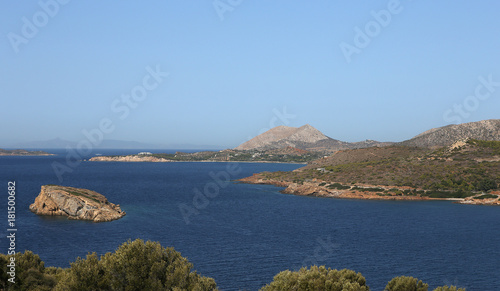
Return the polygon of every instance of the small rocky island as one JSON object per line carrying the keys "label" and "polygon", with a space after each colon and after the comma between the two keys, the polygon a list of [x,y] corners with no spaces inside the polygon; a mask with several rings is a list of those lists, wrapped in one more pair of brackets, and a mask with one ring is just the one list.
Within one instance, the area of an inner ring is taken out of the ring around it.
{"label": "small rocky island", "polygon": [[87,220],[98,222],[104,222],[116,220],[127,214],[121,210],[120,206],[109,202],[105,196],[94,191],[78,188],[54,185],[43,185],[41,191],[34,203],[30,205],[29,209],[34,213],[39,215],[60,216],[66,216],[70,219]]}

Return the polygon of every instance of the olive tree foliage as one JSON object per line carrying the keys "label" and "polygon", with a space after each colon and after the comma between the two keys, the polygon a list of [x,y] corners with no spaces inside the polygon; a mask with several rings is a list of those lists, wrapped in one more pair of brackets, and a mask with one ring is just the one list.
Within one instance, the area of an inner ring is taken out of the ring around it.
{"label": "olive tree foliage", "polygon": [[[30,251],[26,251],[23,253],[18,253],[11,255],[0,254],[0,267],[1,271],[0,278],[0,290],[18,290],[39,291],[52,290],[57,283],[56,276],[56,272],[51,269],[51,272],[46,272],[48,268],[46,269],[43,262],[39,256]],[[15,276],[14,283],[7,280],[12,277],[9,274],[11,268],[7,266],[12,262],[12,256],[14,258],[15,270]]]}
{"label": "olive tree foliage", "polygon": [[[123,244],[113,253],[107,253],[100,257],[95,253],[88,254],[86,258],[78,258],[72,263],[70,268],[64,269],[52,267],[45,268],[44,263],[39,256],[30,251],[13,255],[0,254],[0,290],[25,290],[29,291],[70,290],[80,291],[93,290],[190,290],[194,291],[217,290],[216,282],[211,278],[201,276],[192,270],[193,265],[178,252],[171,248],[165,248],[156,242],[137,240],[129,241]],[[370,291],[365,279],[361,274],[351,270],[344,269],[340,271],[322,266],[313,266],[309,268],[303,268],[298,271],[283,271],[276,275],[271,283],[261,288],[261,291],[288,290],[362,291]],[[392,279],[386,286],[385,291],[428,291],[428,285],[413,277],[401,276]],[[11,258],[15,258],[15,283],[9,282],[9,274]],[[465,289],[454,286],[441,286],[433,291],[466,291]]]}
{"label": "olive tree foliage", "polygon": [[443,287],[438,287],[432,291],[466,291],[466,289],[464,288],[459,288],[455,286],[441,286]]}
{"label": "olive tree foliage", "polygon": [[426,284],[416,278],[405,276],[399,276],[401,277],[396,277],[391,280],[387,285],[385,288],[385,291],[427,291],[428,289],[428,284]]}
{"label": "olive tree foliage", "polygon": [[192,271],[193,265],[178,252],[171,248],[165,248],[156,242],[139,240],[129,241],[123,244],[113,253],[107,253],[100,258],[94,253],[87,255],[86,259],[78,258],[65,272],[55,290],[164,290],[217,290],[215,281],[211,278],[203,277]]}
{"label": "olive tree foliage", "polygon": [[339,271],[331,268],[326,269],[325,266],[312,266],[310,269],[302,268],[298,271],[293,272],[288,270],[281,272],[275,276],[273,282],[261,288],[261,291],[286,290],[295,290],[299,291],[304,290],[347,291],[367,291],[370,289],[366,284],[366,280],[362,275],[351,270],[344,269]]}

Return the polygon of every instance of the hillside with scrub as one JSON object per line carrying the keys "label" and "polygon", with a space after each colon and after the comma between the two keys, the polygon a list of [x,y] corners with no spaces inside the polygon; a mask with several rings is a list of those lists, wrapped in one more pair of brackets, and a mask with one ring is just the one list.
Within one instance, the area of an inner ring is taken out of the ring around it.
{"label": "hillside with scrub", "polygon": [[424,196],[434,198],[463,198],[498,191],[500,180],[500,141],[483,141],[470,139],[463,141],[459,141],[450,146],[440,148],[436,150],[396,145],[387,147],[374,147],[370,148],[340,151],[329,157],[317,160],[304,167],[292,172],[267,172],[258,174],[261,182],[267,180],[277,182],[301,184],[314,181],[320,186],[341,190],[356,190],[377,192],[381,195],[418,196]]}

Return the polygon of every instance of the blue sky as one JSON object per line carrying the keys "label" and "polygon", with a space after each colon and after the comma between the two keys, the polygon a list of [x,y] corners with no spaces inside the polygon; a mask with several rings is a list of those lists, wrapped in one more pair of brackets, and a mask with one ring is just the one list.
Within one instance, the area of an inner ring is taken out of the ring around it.
{"label": "blue sky", "polygon": [[[309,123],[330,137],[346,141],[373,139],[383,141],[402,141],[428,129],[454,123],[499,118],[500,100],[500,51],[500,2],[496,1],[312,1],[217,0],[213,1],[96,1],[43,0],[39,1],[5,1],[0,12],[0,93],[2,104],[0,146],[26,141],[60,138],[76,141],[86,138],[82,131],[97,129],[103,119],[112,122],[112,130],[102,134],[104,138],[166,144],[216,145],[222,147],[234,147],[273,125],[299,126]],[[157,85],[150,75],[148,83],[153,89],[144,91],[143,81],[152,70],[168,73]],[[133,93],[142,100],[133,103],[133,108],[122,101],[121,96]],[[288,118],[277,118],[276,111],[288,113]],[[116,108],[128,106],[127,116]],[[347,54],[341,47],[355,49]]]}

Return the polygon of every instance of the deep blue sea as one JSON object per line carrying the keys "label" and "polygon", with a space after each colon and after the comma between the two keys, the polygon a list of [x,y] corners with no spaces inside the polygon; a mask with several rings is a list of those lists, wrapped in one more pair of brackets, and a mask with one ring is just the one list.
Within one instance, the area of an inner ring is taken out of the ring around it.
{"label": "deep blue sea", "polygon": [[[52,168],[53,161],[65,164],[65,151],[52,151],[60,155],[47,157],[0,157],[0,179],[3,191],[0,252],[7,253],[7,181],[14,180],[17,186],[17,251],[31,250],[39,255],[47,266],[66,267],[79,256],[84,258],[88,252],[104,253],[113,251],[126,240],[138,238],[160,242],[164,246],[172,246],[191,261],[198,273],[214,278],[221,290],[257,290],[270,281],[278,272],[288,269],[298,270],[301,266],[316,264],[338,269],[347,268],[363,273],[372,290],[382,290],[391,278],[401,275],[417,277],[434,288],[443,285],[457,285],[471,291],[500,290],[500,207],[461,205],[448,202],[413,202],[346,200],[295,196],[278,193],[283,189],[272,186],[250,185],[224,181],[228,176],[232,180],[263,171],[292,170],[302,166],[291,164],[240,163],[137,163],[81,162],[59,181]],[[120,204],[127,215],[120,220],[102,223],[69,220],[62,218],[37,216],[28,210],[44,184],[56,184],[90,189],[105,195],[111,203]],[[101,150],[102,154],[121,154],[138,152]],[[206,193],[210,198],[200,200],[201,195],[196,193]],[[179,205],[187,212],[182,214]]]}

